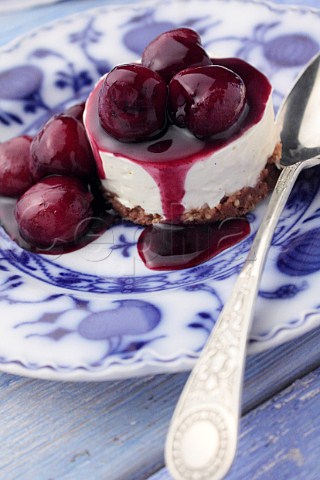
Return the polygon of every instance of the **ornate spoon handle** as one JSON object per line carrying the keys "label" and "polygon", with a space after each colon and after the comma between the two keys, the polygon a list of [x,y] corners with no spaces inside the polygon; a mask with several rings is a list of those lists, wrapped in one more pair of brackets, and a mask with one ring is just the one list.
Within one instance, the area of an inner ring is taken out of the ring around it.
{"label": "ornate spoon handle", "polygon": [[165,452],[167,467],[175,480],[217,480],[223,478],[231,466],[236,451],[243,375],[247,338],[251,323],[254,304],[265,259],[278,219],[300,171],[304,168],[320,163],[320,159],[315,158],[283,168],[270,201],[266,214],[254,240],[247,259],[234,287],[231,297],[224,307],[216,325],[205,346],[182,392],[169,428]]}

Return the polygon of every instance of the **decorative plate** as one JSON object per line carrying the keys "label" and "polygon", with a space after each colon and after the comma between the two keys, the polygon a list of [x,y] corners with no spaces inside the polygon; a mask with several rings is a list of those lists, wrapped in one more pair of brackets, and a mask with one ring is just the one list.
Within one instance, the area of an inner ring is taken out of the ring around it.
{"label": "decorative plate", "polygon": [[[137,255],[136,242],[140,227],[124,223],[108,231],[96,241],[81,250],[56,257],[31,253],[20,248],[0,229],[1,248],[0,253],[0,367],[3,371],[42,378],[80,380],[102,380],[188,369],[192,367],[230,292],[267,205],[261,204],[250,217],[251,235],[245,240],[206,263],[190,269],[157,272],[148,270]],[[190,26],[199,32],[207,49],[217,56],[241,56],[266,73],[273,85],[276,109],[301,69],[319,49],[320,35],[319,24],[320,14],[307,9],[280,7],[262,2],[227,0],[162,0],[129,6],[117,6],[90,11],[48,25],[25,36],[1,51],[0,90],[1,141],[21,133],[34,133],[48,117],[85,98],[99,76],[115,64],[136,60],[149,40],[161,32],[182,25]],[[299,335],[320,324],[320,306],[318,290],[320,271],[320,169],[314,168],[301,175],[283,213],[274,238],[261,284],[249,346],[250,353],[270,348]]]}

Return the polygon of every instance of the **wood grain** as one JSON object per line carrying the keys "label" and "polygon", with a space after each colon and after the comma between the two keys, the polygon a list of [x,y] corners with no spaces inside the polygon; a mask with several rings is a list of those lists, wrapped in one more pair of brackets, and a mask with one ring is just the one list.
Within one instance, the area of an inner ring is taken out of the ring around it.
{"label": "wood grain", "polygon": [[[268,480],[272,479],[283,480],[287,479],[302,480],[319,480],[319,460],[320,448],[319,444],[320,426],[319,412],[320,408],[320,368],[300,379],[295,381],[291,386],[250,412],[242,418],[238,452],[233,467],[224,480],[238,480],[242,479],[259,480]],[[170,480],[170,476],[166,469],[162,469],[148,480]]]}
{"label": "wood grain", "polygon": [[[180,392],[187,377],[187,373],[182,373],[114,382],[98,383],[61,383],[21,378],[5,374],[0,374],[0,418],[2,445],[0,452],[0,464],[1,478],[19,480],[145,480],[163,467],[163,447],[169,421]],[[249,414],[244,417],[241,427],[241,442],[246,442],[241,449],[233,479],[251,478],[238,475],[239,465],[254,464],[254,446],[259,440],[258,426],[265,414],[267,423],[272,409],[260,406],[267,400],[280,404],[274,395],[282,395],[282,389],[289,386],[293,380],[302,377],[306,379],[309,390],[305,390],[305,409],[300,409],[301,421],[300,434],[313,442],[320,431],[314,419],[314,413],[319,406],[319,398],[308,393],[313,388],[306,374],[320,365],[320,357],[318,348],[320,333],[320,328],[275,349],[249,358],[247,364],[243,409]],[[320,452],[320,446],[309,452],[303,449],[303,468],[313,468]],[[287,442],[288,451],[298,448],[289,435],[281,437],[283,446]],[[273,418],[269,434],[265,428],[263,438],[267,439],[277,421]],[[269,450],[271,456],[262,457],[267,466],[273,457],[273,450]],[[258,460],[266,448],[259,444],[260,451],[256,453]],[[281,410],[274,407],[274,412],[286,414],[287,407]],[[312,378],[316,381],[319,371],[315,370]],[[311,423],[315,423],[313,436],[310,432]],[[308,394],[312,406],[310,412],[308,407]],[[251,423],[251,418],[255,418],[257,423]],[[293,420],[290,412],[287,419]],[[288,478],[277,476],[278,480]],[[288,461],[293,468],[296,464]],[[303,425],[307,426],[303,434]]]}

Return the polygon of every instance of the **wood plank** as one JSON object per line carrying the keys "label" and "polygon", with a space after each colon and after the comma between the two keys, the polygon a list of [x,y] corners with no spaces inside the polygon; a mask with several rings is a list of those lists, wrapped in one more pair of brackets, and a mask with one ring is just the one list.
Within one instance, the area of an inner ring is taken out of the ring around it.
{"label": "wood plank", "polygon": [[245,372],[245,385],[243,397],[243,414],[249,411],[292,383],[295,379],[303,376],[320,366],[319,342],[320,336],[320,327],[310,332],[278,347],[260,354],[248,357]]}
{"label": "wood plank", "polygon": [[[0,462],[1,476],[6,479],[43,480],[53,479],[66,480],[76,479],[121,480],[143,480],[163,466],[163,446],[168,424],[180,392],[187,378],[187,373],[166,375],[115,382],[81,384],[52,382],[21,378],[4,374],[0,375],[0,424],[2,428],[2,447],[0,451]],[[319,329],[271,351],[248,358],[247,362],[244,407],[246,411],[267,398],[320,363],[318,348],[320,333]]]}
{"label": "wood plank", "polygon": [[242,419],[239,449],[235,464],[227,478],[230,480],[250,478],[250,480],[257,480],[276,479],[281,480],[288,479],[315,480],[319,479],[320,433],[320,368],[295,382],[289,387],[270,400],[250,412]]}
{"label": "wood plank", "polygon": [[[250,412],[241,419],[241,434],[239,440],[238,453],[231,469],[225,480],[268,480],[272,479],[283,480],[319,480],[320,432],[320,369],[317,370],[300,379],[271,399]],[[170,480],[171,476],[165,468],[148,478],[151,480]]]}

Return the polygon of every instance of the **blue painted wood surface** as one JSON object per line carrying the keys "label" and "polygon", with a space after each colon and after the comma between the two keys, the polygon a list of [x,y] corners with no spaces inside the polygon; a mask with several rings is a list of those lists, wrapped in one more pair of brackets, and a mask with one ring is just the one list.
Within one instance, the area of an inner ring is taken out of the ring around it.
{"label": "blue painted wood surface", "polygon": [[[253,480],[288,479],[319,480],[319,444],[320,422],[319,414],[320,376],[319,368],[302,378],[297,380],[287,388],[249,412],[242,418],[238,452],[234,463],[225,480],[231,480],[248,479]],[[166,469],[162,469],[150,478],[150,480],[171,480]]]}
{"label": "blue painted wood surface", "polygon": [[[187,378],[187,373],[114,382],[85,384],[61,383],[28,379],[0,373],[0,423],[1,427],[0,480],[170,480],[163,462],[163,446],[169,421],[180,392]],[[320,328],[280,347],[249,358],[247,362],[238,456],[226,480],[292,480],[316,480],[320,478],[320,395]],[[121,0],[69,0],[56,5],[0,15],[0,43],[5,43],[17,36],[50,20],[91,7],[110,3],[129,3]],[[279,0],[278,3],[302,4],[320,7],[319,0]]]}
{"label": "blue painted wood surface", "polygon": [[[145,480],[163,467],[163,445],[169,421],[180,392],[187,378],[187,373],[172,375],[166,375],[116,382],[84,384],[61,383],[28,379],[2,374],[0,378],[0,418],[2,446],[0,450],[1,479],[43,480],[99,479],[104,480]],[[320,376],[319,372],[320,362],[319,350],[320,328],[298,339],[272,350],[249,358],[247,362],[243,409],[247,413],[242,419],[239,452],[231,478],[240,480],[254,478],[243,474],[247,467],[246,475],[254,468],[263,479],[300,479],[317,478],[304,476],[304,472],[316,469],[320,455],[320,425],[318,415],[320,408],[320,397],[315,394],[319,389]],[[287,470],[276,476],[268,476],[264,469],[273,462],[276,450],[271,438],[278,437],[281,432],[281,448],[288,452],[302,451],[303,463],[288,460],[291,474],[287,476]],[[296,396],[291,396],[283,389],[302,384],[306,386],[303,403],[297,403]],[[267,424],[271,420],[269,433],[258,428],[262,421]],[[261,433],[270,440],[261,444]],[[312,443],[312,449],[306,449],[303,442]],[[279,408],[264,407],[269,405],[283,405]],[[291,435],[299,428],[299,436]]]}

